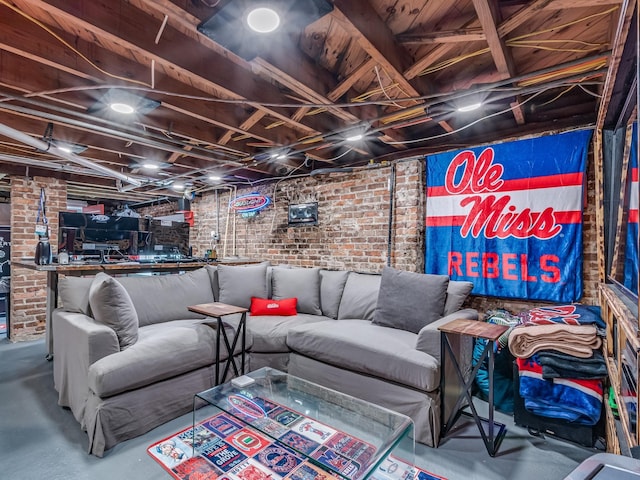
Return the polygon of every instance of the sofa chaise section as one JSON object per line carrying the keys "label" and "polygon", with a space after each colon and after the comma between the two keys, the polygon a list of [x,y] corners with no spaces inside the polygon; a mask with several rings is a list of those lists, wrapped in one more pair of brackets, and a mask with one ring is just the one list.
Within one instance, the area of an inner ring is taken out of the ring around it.
{"label": "sofa chaise section", "polygon": [[[467,282],[452,282],[442,279],[440,288],[446,288],[446,297],[441,299],[442,306],[437,320],[432,321],[416,332],[377,324],[374,320],[378,302],[385,300],[378,297],[381,278],[351,272],[345,286],[337,320],[301,325],[290,329],[286,343],[292,351],[290,356],[289,373],[403,413],[414,420],[416,441],[437,447],[441,421],[441,400],[440,383],[441,361],[439,326],[455,318],[477,319],[477,312],[471,309],[459,310],[471,287]],[[471,344],[463,344],[453,341],[463,365],[470,365]],[[444,369],[447,375],[455,375],[448,364]],[[450,383],[452,390],[457,384],[454,377]]]}
{"label": "sofa chaise section", "polygon": [[[91,303],[91,292],[98,278],[60,278],[60,295],[63,305],[53,313],[54,384],[59,394],[59,404],[69,407],[89,436],[89,452],[99,456],[117,443],[144,433],[169,420],[188,412],[192,407],[193,394],[215,385],[216,325],[214,321],[188,311],[188,305],[214,302],[211,278],[206,268],[180,275],[122,277],[116,281],[127,293],[131,306],[137,314],[137,340],[123,349],[116,329],[93,317],[98,306]],[[116,323],[121,313],[114,311],[107,323]],[[229,357],[224,345],[220,354],[221,361]],[[233,326],[224,324],[228,334],[233,336]],[[251,346],[251,338],[248,334],[247,345]],[[240,354],[239,343],[234,354]]]}

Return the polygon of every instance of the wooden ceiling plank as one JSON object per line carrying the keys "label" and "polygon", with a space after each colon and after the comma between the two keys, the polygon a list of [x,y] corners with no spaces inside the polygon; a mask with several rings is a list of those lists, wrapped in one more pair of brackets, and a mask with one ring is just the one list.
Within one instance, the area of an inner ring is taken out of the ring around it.
{"label": "wooden ceiling plank", "polygon": [[[226,58],[206,49],[174,29],[166,26],[163,36],[163,41],[156,45],[152,36],[132,23],[134,18],[138,24],[153,24],[155,20],[142,11],[126,3],[119,3],[117,10],[99,1],[86,3],[79,0],[15,0],[21,9],[34,11],[41,21],[46,21],[53,17],[83,38],[97,43],[106,48],[126,57],[133,57],[143,64],[150,65],[153,59],[158,69],[162,68],[167,75],[172,76],[182,82],[224,98],[241,99],[250,99],[260,103],[251,103],[256,108],[265,109],[268,114],[292,126],[304,134],[318,134],[318,129],[305,124],[292,122],[286,112],[277,108],[266,108],[261,103],[287,103],[286,98],[271,85],[256,79],[250,82],[237,81],[242,77],[236,65]],[[216,64],[216,77],[212,78],[210,64]],[[184,47],[176,50],[171,44],[180,44]],[[123,18],[133,19],[129,22],[124,22]]]}
{"label": "wooden ceiling plank", "polygon": [[[551,4],[555,3],[554,0],[534,0],[528,5],[519,10],[514,14],[499,25],[498,32],[499,37],[502,38],[506,36],[521,25],[528,21],[538,12],[546,8]],[[579,4],[583,1],[578,0]]]}
{"label": "wooden ceiling plank", "polygon": [[476,41],[485,41],[486,37],[484,31],[480,28],[471,28],[467,29],[460,29],[444,31],[439,31],[431,33],[412,33],[410,32],[396,36],[398,42],[404,45],[418,45],[431,44],[452,43]]}
{"label": "wooden ceiling plank", "polygon": [[[25,23],[21,17],[14,13],[22,35],[13,35],[11,29],[1,29],[0,36],[6,46],[8,42],[19,40],[26,31],[31,33],[25,37],[32,39],[34,48],[41,47],[46,47],[47,60],[41,55],[31,55],[32,59],[43,63],[47,66],[71,73],[81,78],[89,78],[100,84],[99,79],[77,68],[72,68],[75,64],[68,66],[62,62],[68,63],[75,61],[75,57],[69,55],[59,42],[49,42],[46,34],[30,25]],[[163,106],[191,117],[239,133],[247,134],[253,138],[266,141],[277,141],[276,132],[262,129],[253,132],[237,129],[234,125],[225,121],[225,119],[233,118],[238,109],[234,106],[222,104],[218,104],[214,110],[199,102],[171,97],[170,103],[164,101]],[[133,62],[125,63],[124,57],[118,57],[113,53],[102,48],[89,45],[84,39],[75,39],[75,49],[84,50],[86,55],[91,54],[94,59],[98,59],[100,64],[109,65],[110,70],[120,72],[139,73],[141,67]],[[176,93],[187,93],[194,94],[193,90],[188,90],[181,84],[169,77],[162,77],[157,86]],[[88,64],[84,61],[78,66],[85,70],[89,70]],[[64,37],[64,32],[57,32],[57,34]]]}

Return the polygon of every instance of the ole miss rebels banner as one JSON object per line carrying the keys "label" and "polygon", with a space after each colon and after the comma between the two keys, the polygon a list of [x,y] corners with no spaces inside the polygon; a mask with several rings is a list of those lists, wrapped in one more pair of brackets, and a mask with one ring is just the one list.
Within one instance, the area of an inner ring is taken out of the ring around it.
{"label": "ole miss rebels banner", "polygon": [[466,280],[474,283],[473,294],[480,295],[552,301],[566,303],[577,301],[582,295],[582,213],[583,183],[590,131],[573,132],[440,154],[427,157],[426,273],[447,274],[454,280]]}
{"label": "ole miss rebels banner", "polygon": [[628,179],[629,183],[628,192],[629,203],[625,254],[624,273],[624,280],[623,285],[635,293],[638,294],[638,227],[639,187],[637,148],[637,123],[633,124],[629,164],[629,175]]}

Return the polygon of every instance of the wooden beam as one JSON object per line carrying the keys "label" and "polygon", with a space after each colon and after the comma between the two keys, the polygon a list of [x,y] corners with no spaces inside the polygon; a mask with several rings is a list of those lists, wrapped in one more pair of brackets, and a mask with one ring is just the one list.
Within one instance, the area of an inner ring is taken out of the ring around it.
{"label": "wooden beam", "polygon": [[[524,23],[532,18],[538,12],[546,8],[550,4],[555,2],[552,0],[534,0],[528,5],[519,10],[509,18],[500,24],[498,28],[498,34],[501,39]],[[572,0],[574,4],[577,1]],[[583,4],[581,0],[579,4]]]}
{"label": "wooden beam", "polygon": [[[13,68],[0,70],[0,80],[6,83],[12,83],[20,87],[29,86],[30,96],[59,85],[44,83],[45,79],[57,80],[58,84],[90,87],[108,82],[109,78],[97,71],[77,56],[71,56],[61,42],[51,41],[48,35],[12,11],[3,12],[8,22],[0,31],[0,49],[36,63],[33,67],[21,59],[10,59]],[[234,105],[217,104],[214,110],[201,102],[173,97],[163,102],[163,108],[168,108],[192,118],[222,128],[232,129],[239,133],[246,133],[253,138],[267,141],[275,139],[275,132],[263,129],[252,132],[238,130],[235,124],[240,121],[238,117],[239,109]],[[109,66],[110,72],[122,75],[139,75],[146,72],[146,68],[81,39],[71,37],[64,32],[56,31],[56,35],[74,44],[74,48],[85,56],[90,56],[96,63]],[[194,94],[194,90],[168,77],[163,77],[158,80],[158,87],[179,94]],[[193,137],[199,135],[192,127],[196,124],[185,120],[184,124],[179,126],[183,134]],[[59,94],[52,97],[56,102],[64,103],[65,95]],[[214,137],[199,138],[204,142],[215,142]],[[20,74],[25,71],[32,71],[31,75],[25,77]],[[79,110],[86,107],[81,105],[74,105]],[[68,78],[59,72],[74,76]],[[207,92],[201,92],[204,97]]]}
{"label": "wooden beam", "polygon": [[347,32],[367,53],[373,60],[385,70],[395,83],[409,96],[417,96],[428,93],[426,85],[420,81],[411,82],[401,74],[411,63],[411,59],[409,53],[398,45],[393,34],[372,8],[368,1],[362,0],[335,0],[333,15]]}
{"label": "wooden beam", "polygon": [[[497,25],[500,21],[498,7],[494,0],[472,0],[480,22],[485,33],[492,57],[499,73],[507,78],[516,76],[515,62],[510,52],[499,35]],[[519,125],[524,124],[524,111],[518,102],[512,104],[512,110],[514,117]]]}
{"label": "wooden beam", "polygon": [[595,176],[596,228],[597,235],[595,240],[596,244],[596,251],[598,270],[598,279],[600,283],[606,282],[605,259],[605,253],[604,249],[605,241],[604,195],[604,158],[602,136],[602,128],[597,128],[595,132],[593,146]]}
{"label": "wooden beam", "polygon": [[609,67],[600,101],[597,122],[597,128],[602,129],[604,125],[614,88],[618,71],[626,43],[628,39],[632,19],[636,4],[636,0],[624,0],[620,10],[611,56],[609,63]]}
{"label": "wooden beam", "polygon": [[400,44],[407,45],[416,45],[465,42],[476,41],[482,41],[486,40],[485,34],[481,28],[471,28],[467,29],[461,29],[445,31],[438,31],[430,33],[421,33],[417,32],[413,33],[406,33],[396,36],[397,40]]}
{"label": "wooden beam", "polygon": [[492,57],[499,73],[510,76],[514,76],[515,72],[513,59],[499,35],[496,26],[499,20],[499,14],[494,0],[472,0],[473,4],[486,37],[487,42],[491,52]]}
{"label": "wooden beam", "polygon": [[[335,0],[333,15],[342,25],[350,36],[355,39],[376,63],[380,65],[406,95],[416,97],[426,94],[429,89],[423,80],[415,77],[411,81],[402,74],[411,63],[411,59],[408,53],[398,45],[391,31],[371,7],[370,3],[364,0]],[[441,124],[442,128],[447,132],[450,127],[446,122]],[[401,100],[401,96],[396,99]]]}
{"label": "wooden beam", "polygon": [[[92,41],[103,47],[128,58],[134,57],[139,63],[149,65],[154,61],[158,70],[171,77],[221,98],[244,99],[256,101],[252,105],[306,135],[319,133],[321,128],[313,125],[318,119],[307,118],[308,125],[292,121],[286,109],[262,106],[265,104],[289,103],[288,99],[271,84],[256,78],[249,82],[239,82],[238,78],[249,75],[249,71],[239,71],[237,66],[226,57],[218,54],[169,26],[165,27],[160,44],[155,44],[154,37],[138,25],[159,25],[156,19],[127,3],[119,3],[117,9],[100,0],[88,3],[78,0],[14,0],[20,9],[44,22],[63,25],[66,30],[88,41]],[[215,71],[211,69],[210,65],[216,65]],[[173,45],[181,45],[178,50]]]}
{"label": "wooden beam", "polygon": [[[420,76],[421,72],[446,55],[457,47],[457,43],[446,43],[439,45],[420,58],[416,59],[414,63],[404,70],[403,74],[408,79],[413,79]],[[475,18],[467,22],[462,26],[462,30],[468,28],[476,21]]]}

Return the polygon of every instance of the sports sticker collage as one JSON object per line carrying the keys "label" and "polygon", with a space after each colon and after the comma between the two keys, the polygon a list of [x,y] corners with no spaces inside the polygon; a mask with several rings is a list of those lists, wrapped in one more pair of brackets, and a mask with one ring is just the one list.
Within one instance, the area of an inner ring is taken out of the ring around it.
{"label": "sports sticker collage", "polygon": [[[339,480],[339,476],[332,474],[305,460],[305,455],[314,459],[318,463],[348,479],[355,480],[359,478],[375,453],[375,446],[275,403],[259,397],[250,398],[241,394],[227,396],[228,402],[240,420],[226,413],[220,413],[174,435],[151,445],[147,452],[177,480]],[[371,478],[375,480],[440,480],[443,478],[414,467],[398,459],[391,457],[383,461]]]}

